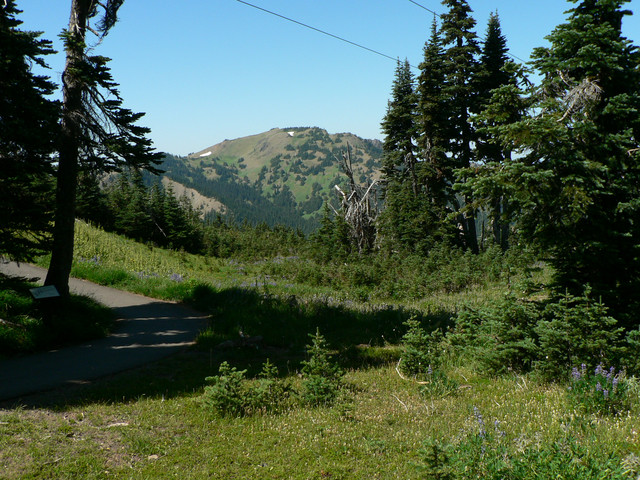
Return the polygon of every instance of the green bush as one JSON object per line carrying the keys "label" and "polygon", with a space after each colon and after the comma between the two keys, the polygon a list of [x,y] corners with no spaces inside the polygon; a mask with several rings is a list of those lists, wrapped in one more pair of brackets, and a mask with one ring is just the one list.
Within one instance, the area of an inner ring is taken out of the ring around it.
{"label": "green bush", "polygon": [[294,393],[288,383],[278,378],[278,369],[268,360],[264,364],[258,379],[254,381],[250,381],[245,378],[246,370],[238,370],[230,365],[225,361],[219,366],[219,375],[205,378],[212,385],[205,387],[204,398],[204,404],[220,416],[239,417],[260,414],[280,413],[291,407],[294,399]]}
{"label": "green bush", "polygon": [[612,364],[619,359],[623,353],[622,336],[623,329],[618,327],[615,319],[607,315],[607,308],[603,303],[590,299],[588,288],[582,297],[575,297],[567,293],[556,301],[548,303],[543,313],[544,317],[534,329],[539,339],[539,357],[536,367],[547,379],[556,380],[575,365],[584,363],[590,368],[602,363]]}
{"label": "green bush", "polygon": [[312,342],[307,348],[308,359],[302,362],[302,369],[303,379],[301,396],[304,402],[311,405],[330,405],[335,401],[342,386],[342,381],[343,371],[332,361],[327,341],[317,329],[315,336],[310,334]]}
{"label": "green bush", "polygon": [[220,364],[219,369],[219,375],[205,378],[205,380],[213,385],[205,387],[204,401],[207,406],[222,416],[230,416],[237,417],[246,415],[250,410],[252,403],[250,393],[245,387],[244,381],[246,370],[239,371],[235,367],[231,367],[226,361]]}
{"label": "green bush", "polygon": [[252,386],[250,390],[251,404],[253,412],[268,413],[280,413],[289,409],[293,404],[295,397],[295,393],[289,384],[278,377],[278,368],[267,359],[267,362],[263,364],[263,368],[259,376],[260,377]]}
{"label": "green bush", "polygon": [[626,343],[627,349],[625,357],[623,359],[624,364],[627,368],[629,372],[636,375],[640,374],[640,355],[637,354],[640,352],[640,328],[627,332],[626,339]]}
{"label": "green bush", "polygon": [[430,334],[422,327],[420,322],[414,315],[403,324],[409,329],[402,339],[403,351],[400,364],[400,368],[405,374],[422,377],[429,371],[440,367],[440,357],[438,350],[444,337],[441,330],[437,329]]}
{"label": "green bush", "polygon": [[529,371],[537,357],[537,351],[535,327],[540,315],[536,304],[525,299],[517,298],[512,292],[497,300],[489,302],[483,307],[476,309],[466,307],[458,314],[454,331],[449,340],[483,371],[492,374],[501,374],[509,371],[520,372]]}

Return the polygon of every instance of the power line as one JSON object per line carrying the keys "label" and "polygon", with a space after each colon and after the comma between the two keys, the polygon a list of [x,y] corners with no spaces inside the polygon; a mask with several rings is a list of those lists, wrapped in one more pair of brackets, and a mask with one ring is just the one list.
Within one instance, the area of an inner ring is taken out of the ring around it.
{"label": "power line", "polygon": [[[413,0],[407,0],[411,3],[433,14],[439,18],[441,19],[442,15]],[[509,52],[506,52],[506,54],[514,59],[526,64],[528,62]],[[478,36],[481,40],[486,41],[486,37],[482,36]]]}
{"label": "power line", "polygon": [[438,17],[441,17],[441,15],[434,11],[428,8],[423,5],[412,0],[408,0],[408,1],[425,10],[433,14]]}
{"label": "power line", "polygon": [[[378,51],[336,35],[320,29],[285,16],[250,3],[243,0],[236,0],[238,2],[277,17],[315,31],[351,45],[365,50],[396,62],[398,61],[398,59]],[[416,69],[417,67],[410,65],[412,68]]]}

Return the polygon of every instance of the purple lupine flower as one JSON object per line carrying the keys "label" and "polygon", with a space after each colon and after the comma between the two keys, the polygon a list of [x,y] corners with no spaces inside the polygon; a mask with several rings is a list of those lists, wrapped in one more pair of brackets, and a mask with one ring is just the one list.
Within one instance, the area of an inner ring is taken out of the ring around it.
{"label": "purple lupine flower", "polygon": [[614,376],[615,372],[615,368],[612,366],[609,370],[607,374],[607,380],[610,381],[611,381]]}
{"label": "purple lupine flower", "polygon": [[609,394],[609,391],[605,389],[604,391],[603,389],[603,395],[605,399],[607,399]]}
{"label": "purple lupine flower", "polygon": [[600,382],[599,381],[596,385],[596,391],[602,391],[602,386]]}
{"label": "purple lupine flower", "polygon": [[433,373],[433,370],[431,365],[429,365],[427,372],[427,373],[430,377]]}
{"label": "purple lupine flower", "polygon": [[484,421],[482,415],[479,410],[475,405],[474,407],[474,415],[478,424],[480,427],[480,435],[483,439],[486,435],[486,431]]}
{"label": "purple lupine flower", "polygon": [[619,382],[619,377],[617,376],[613,378],[612,385],[613,392],[615,392],[617,388],[617,386]]}
{"label": "purple lupine flower", "polygon": [[173,273],[170,277],[171,280],[179,283],[183,281],[183,277],[182,275],[177,273]]}
{"label": "purple lupine flower", "polygon": [[596,367],[595,371],[595,375],[602,375],[603,373],[603,368],[602,364],[600,364]]}
{"label": "purple lupine flower", "polygon": [[572,377],[574,381],[580,380],[581,376],[581,374],[577,367],[573,367],[572,372]]}
{"label": "purple lupine flower", "polygon": [[583,377],[585,376],[587,367],[585,363],[582,363],[581,366],[581,374]]}

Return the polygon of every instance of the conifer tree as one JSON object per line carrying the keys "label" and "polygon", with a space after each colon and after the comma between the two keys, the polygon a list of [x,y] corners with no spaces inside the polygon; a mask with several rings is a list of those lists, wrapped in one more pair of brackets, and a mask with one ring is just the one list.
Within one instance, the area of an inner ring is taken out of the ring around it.
{"label": "conifer tree", "polygon": [[[479,100],[471,120],[476,127],[476,142],[475,146],[476,170],[474,175],[470,170],[463,170],[459,175],[472,181],[477,178],[500,167],[504,161],[510,157],[510,151],[498,142],[490,128],[499,124],[512,123],[520,119],[522,110],[519,102],[510,99],[500,106],[501,119],[493,116],[490,106],[494,93],[504,95],[508,90],[500,91],[502,87],[518,85],[517,66],[510,61],[507,55],[507,42],[501,31],[500,21],[497,13],[492,13],[489,18],[486,36],[483,43],[477,72],[474,78],[474,89]],[[476,196],[475,203],[484,205],[490,219],[494,241],[505,251],[508,245],[509,225],[507,197],[498,190],[493,189]],[[500,98],[496,97],[495,104],[499,104]]]}
{"label": "conifer tree", "polygon": [[570,11],[567,22],[559,26],[547,37],[551,46],[535,49],[532,63],[543,79],[541,84],[530,93],[531,110],[527,118],[499,128],[501,142],[519,154],[508,161],[495,180],[508,188],[518,213],[517,224],[522,236],[540,247],[556,270],[555,285],[561,294],[582,295],[585,285],[591,285],[593,298],[602,298],[610,313],[628,327],[638,325],[637,313],[640,302],[640,220],[640,115],[640,51],[621,33],[622,18],[630,12],[621,9],[627,0],[572,0],[577,6]]}
{"label": "conifer tree", "polygon": [[51,42],[39,38],[39,33],[20,30],[21,21],[16,18],[19,13],[14,0],[5,0],[0,8],[0,253],[16,260],[27,260],[47,247],[53,208],[51,200],[53,167],[51,155],[55,150],[59,109],[58,104],[45,98],[55,90],[55,86],[48,77],[34,74],[31,65],[46,67],[43,57],[53,53]]}
{"label": "conifer tree", "polygon": [[424,48],[423,60],[420,66],[420,74],[418,78],[418,100],[417,123],[419,127],[418,142],[420,149],[420,155],[423,161],[420,177],[425,193],[429,198],[431,203],[445,207],[450,203],[450,182],[453,176],[450,165],[448,165],[446,155],[449,145],[449,141],[445,134],[447,119],[446,111],[443,107],[445,100],[443,92],[445,81],[444,53],[441,35],[434,16],[431,31],[431,35]]}
{"label": "conifer tree", "polygon": [[[444,81],[441,93],[443,101],[440,105],[446,118],[443,127],[442,137],[448,141],[446,148],[448,167],[445,171],[469,167],[474,158],[473,145],[476,139],[476,134],[473,127],[469,121],[470,113],[475,110],[479,100],[475,94],[473,79],[477,71],[477,57],[480,52],[476,34],[473,30],[476,22],[470,15],[472,11],[466,0],[443,0],[442,4],[450,10],[441,16],[442,24],[440,29],[444,51],[443,63]],[[463,233],[464,246],[476,254],[478,250],[475,221],[475,213],[470,196],[460,199],[451,194],[449,201],[459,213],[458,217]],[[446,182],[452,186],[455,178],[449,177]]]}
{"label": "conifer tree", "polygon": [[410,225],[417,227],[417,250],[424,254],[438,242],[457,243],[457,230],[448,217],[452,211],[452,206],[455,202],[455,196],[452,190],[453,166],[449,160],[447,153],[450,147],[449,133],[447,129],[448,115],[445,89],[446,75],[445,54],[441,32],[434,17],[429,40],[425,44],[418,80],[417,93],[418,98],[416,115],[418,154],[420,159],[418,167],[419,197],[411,201],[412,217],[407,219]]}
{"label": "conifer tree", "polygon": [[415,150],[416,126],[416,103],[415,80],[409,63],[406,59],[403,63],[398,60],[392,90],[392,97],[388,104],[387,111],[381,125],[385,138],[383,145],[382,174],[382,193],[385,200],[385,208],[380,218],[379,227],[380,236],[384,239],[382,243],[395,245],[400,244],[404,247],[413,248],[415,243],[425,232],[417,231],[412,221],[419,212],[418,198],[420,191]]}
{"label": "conifer tree", "polygon": [[100,226],[108,230],[112,229],[114,220],[113,216],[108,204],[108,198],[101,186],[100,179],[96,173],[88,170],[79,172],[77,188],[76,209],[76,217]]}
{"label": "conifer tree", "polygon": [[414,146],[414,139],[416,135],[415,118],[416,106],[415,82],[408,59],[401,63],[398,59],[392,90],[392,99],[388,102],[387,111],[382,123],[382,130],[385,136],[383,147],[383,154],[382,165],[384,194],[388,189],[392,189],[399,184],[403,183],[402,177],[408,174],[412,183],[413,195],[417,195]]}
{"label": "conifer tree", "polygon": [[[45,284],[56,286],[61,295],[66,296],[69,292],[68,281],[73,259],[74,231],[78,174],[81,168],[88,168],[98,171],[111,171],[120,169],[124,165],[133,165],[154,170],[153,166],[159,162],[159,155],[152,152],[151,143],[146,137],[150,130],[135,124],[144,114],[134,113],[122,107],[122,100],[107,64],[109,59],[99,56],[89,56],[86,40],[87,31],[95,32],[99,41],[106,36],[117,20],[117,13],[124,0],[107,0],[103,3],[90,0],[72,0],[69,27],[63,34],[66,54],[66,63],[63,75],[63,102],[57,178],[55,216],[52,256]],[[90,25],[91,20],[97,20],[94,26]]]}

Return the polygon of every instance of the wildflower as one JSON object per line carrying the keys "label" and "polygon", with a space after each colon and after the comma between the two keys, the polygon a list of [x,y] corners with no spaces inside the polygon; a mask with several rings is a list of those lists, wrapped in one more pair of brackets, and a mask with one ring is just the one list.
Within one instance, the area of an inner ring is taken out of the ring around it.
{"label": "wildflower", "polygon": [[609,394],[609,391],[605,389],[604,391],[603,389],[603,395],[605,399],[607,399]]}
{"label": "wildflower", "polygon": [[581,376],[585,376],[587,367],[585,363],[582,363],[581,366]]}
{"label": "wildflower", "polygon": [[573,367],[572,372],[572,377],[575,381],[580,380],[581,376],[581,374],[577,367]]}
{"label": "wildflower", "polygon": [[475,405],[474,407],[474,415],[477,422],[480,428],[480,437],[484,438],[486,435],[486,431],[484,421],[482,415],[479,410]]}
{"label": "wildflower", "polygon": [[433,373],[433,370],[431,365],[429,365],[427,372],[427,373],[430,377]]}
{"label": "wildflower", "polygon": [[612,385],[613,390],[615,393],[618,384],[619,382],[619,377],[617,376],[613,378]]}
{"label": "wildflower", "polygon": [[600,382],[599,381],[596,385],[596,391],[602,391],[603,389],[603,388]]}
{"label": "wildflower", "polygon": [[595,371],[595,375],[603,375],[603,371],[604,372],[602,364],[600,364],[596,367]]}
{"label": "wildflower", "polygon": [[170,277],[171,280],[179,283],[183,281],[183,277],[181,274],[173,273]]}

